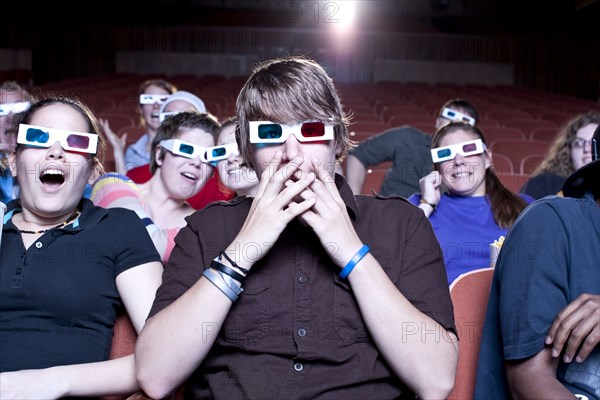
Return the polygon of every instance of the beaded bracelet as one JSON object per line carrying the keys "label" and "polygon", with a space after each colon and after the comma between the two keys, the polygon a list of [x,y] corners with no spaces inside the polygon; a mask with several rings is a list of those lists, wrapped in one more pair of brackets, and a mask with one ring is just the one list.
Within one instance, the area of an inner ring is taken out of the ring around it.
{"label": "beaded bracelet", "polygon": [[339,274],[340,279],[346,279],[350,273],[354,268],[357,264],[369,251],[370,247],[364,244],[361,248],[352,258],[345,266]]}
{"label": "beaded bracelet", "polygon": [[232,288],[227,285],[224,280],[214,274],[211,269],[206,269],[203,274],[209,281],[213,284],[234,303],[236,302],[239,296],[234,292]]}

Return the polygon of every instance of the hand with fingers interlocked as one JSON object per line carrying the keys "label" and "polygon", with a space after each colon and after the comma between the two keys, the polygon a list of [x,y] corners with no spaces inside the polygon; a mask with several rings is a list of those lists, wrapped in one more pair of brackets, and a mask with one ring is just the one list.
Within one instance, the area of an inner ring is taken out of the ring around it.
{"label": "hand with fingers interlocked", "polygon": [[[277,151],[268,166],[262,173],[259,186],[247,217],[234,243],[261,243],[261,253],[253,261],[257,261],[268,252],[288,223],[314,206],[316,199],[310,195],[303,199],[299,195],[304,192],[315,179],[315,173],[308,173],[300,179],[294,181],[290,180],[298,170],[303,160],[299,157],[286,164],[282,165],[282,151]],[[249,260],[241,260],[242,267],[251,268]]]}
{"label": "hand with fingers interlocked", "polygon": [[355,230],[350,219],[346,206],[340,195],[334,179],[329,171],[315,159],[312,164],[317,176],[307,189],[300,194],[306,199],[314,199],[314,205],[306,211],[300,215],[300,219],[310,226],[319,238],[324,248],[335,263],[341,268],[362,247],[362,242]]}

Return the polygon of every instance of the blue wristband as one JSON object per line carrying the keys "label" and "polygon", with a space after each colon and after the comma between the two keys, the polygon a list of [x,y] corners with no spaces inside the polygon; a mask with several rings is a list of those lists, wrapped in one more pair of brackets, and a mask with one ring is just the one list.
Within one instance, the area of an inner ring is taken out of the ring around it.
{"label": "blue wristband", "polygon": [[339,274],[340,279],[346,279],[350,273],[362,258],[370,251],[370,247],[364,244],[361,248],[352,258],[345,266]]}

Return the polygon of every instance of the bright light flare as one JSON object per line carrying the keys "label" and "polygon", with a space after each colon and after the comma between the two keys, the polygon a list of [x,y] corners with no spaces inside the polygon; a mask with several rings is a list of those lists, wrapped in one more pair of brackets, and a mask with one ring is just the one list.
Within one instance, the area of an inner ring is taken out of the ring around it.
{"label": "bright light flare", "polygon": [[350,29],[353,25],[356,12],[357,5],[357,1],[338,1],[334,3],[339,8],[338,12],[337,23],[335,24],[336,28],[342,31],[346,31]]}

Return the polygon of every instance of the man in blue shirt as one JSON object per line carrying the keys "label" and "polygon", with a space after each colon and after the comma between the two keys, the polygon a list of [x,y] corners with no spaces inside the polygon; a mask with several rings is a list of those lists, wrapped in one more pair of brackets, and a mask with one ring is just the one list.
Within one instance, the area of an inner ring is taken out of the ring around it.
{"label": "man in blue shirt", "polygon": [[550,196],[536,201],[523,212],[509,232],[499,257],[492,284],[484,328],[478,364],[475,399],[546,398],[561,398],[600,399],[600,162],[598,147],[600,140],[600,129],[596,129],[591,142],[593,161],[577,170],[568,178],[563,187],[564,197]]}

